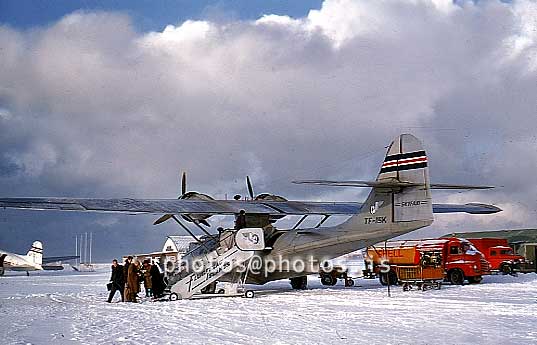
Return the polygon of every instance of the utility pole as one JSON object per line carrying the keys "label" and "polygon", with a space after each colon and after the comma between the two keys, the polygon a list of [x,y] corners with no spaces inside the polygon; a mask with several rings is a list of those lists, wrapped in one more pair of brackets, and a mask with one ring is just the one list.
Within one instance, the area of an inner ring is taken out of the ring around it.
{"label": "utility pole", "polygon": [[89,263],[91,266],[92,262],[92,232],[90,232],[89,250]]}
{"label": "utility pole", "polygon": [[[75,256],[79,255],[78,254],[78,235],[75,235]],[[75,259],[75,267],[77,263],[77,261],[80,259]]]}
{"label": "utility pole", "polygon": [[[391,297],[390,284],[390,277],[391,267],[388,265],[389,268],[387,274],[386,273],[387,279],[387,283],[388,297]],[[385,241],[384,246],[384,256],[387,257],[387,241]]]}

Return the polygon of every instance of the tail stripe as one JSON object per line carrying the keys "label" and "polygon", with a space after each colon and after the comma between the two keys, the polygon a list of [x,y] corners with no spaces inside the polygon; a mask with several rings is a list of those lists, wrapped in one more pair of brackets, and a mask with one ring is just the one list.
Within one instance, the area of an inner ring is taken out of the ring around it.
{"label": "tail stripe", "polygon": [[43,249],[41,248],[35,247],[33,245],[29,251],[30,252],[34,252],[40,254],[44,253],[43,252]]}
{"label": "tail stripe", "polygon": [[384,173],[396,171],[403,171],[423,168],[427,167],[427,158],[426,154],[424,150],[420,150],[418,151],[389,155],[386,157],[381,169],[380,173]]}
{"label": "tail stripe", "polygon": [[396,160],[400,160],[404,159],[411,158],[426,156],[426,152],[424,150],[420,150],[418,151],[403,153],[394,154],[386,156],[385,160],[383,161],[386,162]]}

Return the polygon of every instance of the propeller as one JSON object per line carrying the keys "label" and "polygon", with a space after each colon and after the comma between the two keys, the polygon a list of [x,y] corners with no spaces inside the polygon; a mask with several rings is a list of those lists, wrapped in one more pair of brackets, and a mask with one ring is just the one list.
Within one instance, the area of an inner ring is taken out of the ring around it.
{"label": "propeller", "polygon": [[[267,193],[263,193],[255,196],[254,192],[250,178],[247,175],[246,179],[247,187],[249,195],[251,200],[260,201],[287,201],[287,199],[281,196]],[[270,222],[273,223],[277,220],[284,217],[283,215],[281,216],[275,216],[275,215],[270,217]]]}
{"label": "propeller", "polygon": [[186,172],[184,172],[182,173],[181,184],[181,195],[182,195],[186,194],[187,190],[186,187]]}
{"label": "propeller", "polygon": [[250,200],[254,200],[254,193],[250,178],[247,176],[246,178],[247,186],[250,198],[252,199]]}
{"label": "propeller", "polygon": [[171,214],[165,214],[156,220],[153,224],[153,225],[157,225],[162,223],[172,218],[174,216]]}

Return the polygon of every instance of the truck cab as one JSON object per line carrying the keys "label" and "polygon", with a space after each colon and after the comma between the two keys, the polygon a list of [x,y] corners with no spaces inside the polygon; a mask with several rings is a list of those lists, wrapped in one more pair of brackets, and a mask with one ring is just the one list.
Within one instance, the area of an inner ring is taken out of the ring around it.
{"label": "truck cab", "polygon": [[491,273],[514,274],[518,272],[522,272],[524,273],[534,271],[531,267],[527,270],[531,263],[528,262],[523,256],[515,254],[512,248],[508,244],[507,239],[497,238],[478,238],[474,239],[469,239],[486,257],[491,266]]}
{"label": "truck cab", "polygon": [[482,279],[482,275],[488,274],[490,269],[490,265],[486,258],[472,243],[467,240],[453,237],[448,238],[444,238],[448,241],[445,247],[446,257],[445,261],[446,279],[453,284],[462,284],[465,279],[470,283],[479,283]]}

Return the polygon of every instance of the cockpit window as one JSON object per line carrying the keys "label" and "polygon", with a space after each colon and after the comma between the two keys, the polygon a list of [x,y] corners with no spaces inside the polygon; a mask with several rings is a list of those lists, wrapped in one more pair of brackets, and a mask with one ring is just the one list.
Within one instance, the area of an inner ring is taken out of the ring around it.
{"label": "cockpit window", "polygon": [[450,254],[458,254],[460,253],[459,248],[458,246],[451,246],[450,249]]}

